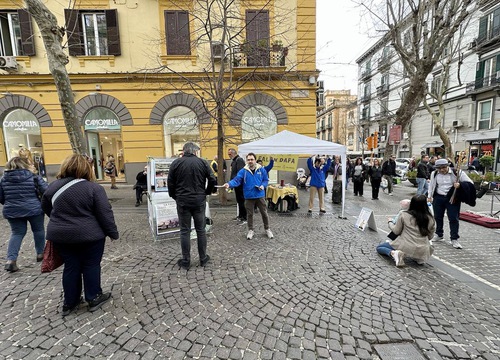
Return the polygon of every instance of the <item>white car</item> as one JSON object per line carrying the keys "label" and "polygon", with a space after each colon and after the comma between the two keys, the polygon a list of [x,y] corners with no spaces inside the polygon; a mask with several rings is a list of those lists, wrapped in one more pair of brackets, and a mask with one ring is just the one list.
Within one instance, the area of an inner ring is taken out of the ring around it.
{"label": "white car", "polygon": [[409,168],[409,163],[407,162],[400,162],[396,161],[396,173],[401,179],[401,181],[405,181],[407,179],[406,174],[408,172]]}

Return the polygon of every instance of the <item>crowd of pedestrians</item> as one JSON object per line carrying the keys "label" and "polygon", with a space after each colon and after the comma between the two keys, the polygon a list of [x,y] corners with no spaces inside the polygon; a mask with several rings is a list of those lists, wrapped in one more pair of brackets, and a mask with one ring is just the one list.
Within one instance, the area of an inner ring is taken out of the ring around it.
{"label": "crowd of pedestrians", "polygon": [[[101,261],[104,253],[106,236],[112,240],[120,238],[111,207],[103,187],[96,183],[93,160],[86,156],[74,154],[64,160],[55,180],[49,185],[39,174],[28,157],[14,157],[6,164],[4,173],[0,181],[0,202],[3,206],[3,214],[11,228],[5,271],[18,272],[17,258],[29,222],[33,231],[36,261],[42,261],[45,243],[44,214],[48,216],[47,235],[64,261],[62,280],[64,296],[62,315],[67,316],[86,302],[90,311],[95,311],[112,296],[101,288]],[[439,159],[423,154],[419,162],[414,157],[409,165],[417,170],[417,193],[413,198],[401,201],[399,213],[388,221],[390,240],[377,246],[376,251],[393,259],[397,267],[405,266],[405,258],[412,258],[419,264],[425,263],[433,253],[433,241],[444,240],[443,224],[446,211],[449,223],[451,245],[458,250],[462,248],[459,242],[459,215],[461,201],[472,205],[475,200],[471,195],[473,184],[465,172],[455,169],[448,159]],[[176,201],[180,232],[181,257],[177,263],[181,268],[189,269],[191,262],[191,246],[190,237],[192,220],[197,236],[197,248],[201,266],[205,266],[211,258],[207,253],[206,222],[206,196],[215,193],[217,166],[217,158],[210,164],[198,156],[199,146],[189,141],[183,146],[183,155],[171,163],[167,181],[169,196]],[[254,216],[255,208],[260,212],[267,238],[273,239],[266,201],[266,191],[269,181],[269,171],[274,167],[274,159],[265,167],[253,152],[241,158],[235,149],[230,148],[227,153],[231,159],[230,180],[222,186],[228,190],[234,189],[237,203],[237,220],[242,224],[247,224],[247,239],[251,240],[255,237]],[[382,163],[376,158],[365,163],[361,157],[347,163],[345,178],[347,190],[350,178],[353,184],[354,196],[363,197],[365,182],[370,183],[372,200],[379,200],[379,190],[386,183],[388,195],[393,195],[393,179],[396,175],[395,155]],[[325,213],[326,180],[330,173],[336,183],[342,180],[342,162],[340,157],[314,155],[306,160],[310,176],[308,213],[312,213],[315,197],[319,199],[319,213]],[[136,206],[141,205],[143,192],[147,187],[147,167],[136,175]],[[106,166],[114,170],[110,177],[114,189],[116,172],[114,160],[110,158]],[[338,189],[332,188],[333,197]]]}

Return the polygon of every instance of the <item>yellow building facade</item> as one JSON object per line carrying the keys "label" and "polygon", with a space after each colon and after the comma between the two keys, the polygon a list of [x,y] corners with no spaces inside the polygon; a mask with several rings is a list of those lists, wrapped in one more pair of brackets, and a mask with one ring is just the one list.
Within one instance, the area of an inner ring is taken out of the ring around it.
{"label": "yellow building facade", "polygon": [[[228,18],[227,31],[221,31],[221,24],[211,24],[210,31],[203,20],[207,18],[203,0],[143,1],[77,0],[67,9],[61,9],[59,2],[45,2],[49,9],[66,28],[65,46],[69,59],[67,66],[75,99],[77,112],[91,156],[97,161],[96,174],[99,179],[105,179],[102,167],[109,155],[115,156],[121,179],[131,183],[148,158],[177,156],[185,141],[200,143],[202,156],[210,160],[217,152],[217,115],[221,115],[224,138],[224,151],[239,144],[268,136],[285,129],[315,137],[316,90],[315,43],[315,0],[238,1],[227,9],[211,9],[215,19]],[[23,148],[30,150],[36,163],[50,179],[54,177],[62,160],[71,153],[71,149],[54,80],[48,70],[47,56],[39,29],[27,11],[10,0],[0,0],[0,20],[8,32],[1,33],[3,46],[0,52],[0,164],[4,163]],[[216,100],[222,99],[223,107],[218,109]]]}

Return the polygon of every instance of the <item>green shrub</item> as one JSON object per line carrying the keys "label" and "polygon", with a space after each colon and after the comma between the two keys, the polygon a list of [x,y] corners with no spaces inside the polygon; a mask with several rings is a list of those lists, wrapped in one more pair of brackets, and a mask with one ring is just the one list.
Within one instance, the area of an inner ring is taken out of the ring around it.
{"label": "green shrub", "polygon": [[483,179],[482,175],[474,173],[469,173],[468,175],[470,179],[474,182],[479,182],[483,180]]}
{"label": "green shrub", "polygon": [[417,171],[418,170],[411,170],[406,173],[406,176],[408,179],[413,178],[411,179],[416,179]]}
{"label": "green shrub", "polygon": [[489,156],[484,155],[486,156],[482,156],[479,160],[480,164],[487,170],[490,169],[494,162],[494,158],[495,157],[487,155]]}

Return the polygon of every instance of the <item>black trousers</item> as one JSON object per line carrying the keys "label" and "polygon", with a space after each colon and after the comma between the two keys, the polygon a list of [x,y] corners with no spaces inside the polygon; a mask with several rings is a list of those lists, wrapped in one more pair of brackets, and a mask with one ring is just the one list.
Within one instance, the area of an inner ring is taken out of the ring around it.
{"label": "black trousers", "polygon": [[361,177],[355,178],[353,178],[354,190],[354,194],[356,195],[358,194],[362,196],[363,194],[363,187],[364,179],[361,175]]}
{"label": "black trousers", "polygon": [[243,186],[239,186],[234,188],[236,199],[238,206],[238,215],[240,219],[247,220],[247,211],[245,207],[245,201],[243,191]]}
{"label": "black trousers", "polygon": [[377,179],[371,178],[372,196],[373,199],[377,199],[379,195],[379,191],[381,182],[381,179]]}
{"label": "black trousers", "polygon": [[79,304],[82,290],[82,278],[83,283],[85,298],[87,302],[95,299],[98,295],[102,293],[101,284],[101,262],[104,250],[105,240],[103,239],[97,241],[85,243],[73,244],[68,244],[54,243],[56,251],[60,254],[64,261],[64,267],[62,281],[64,293],[64,304],[70,307],[73,307]]}
{"label": "black trousers", "polygon": [[190,262],[190,258],[191,244],[190,240],[191,226],[191,219],[192,217],[197,235],[198,252],[200,260],[205,259],[206,255],[207,242],[205,226],[206,226],[205,213],[206,204],[204,201],[202,205],[184,206],[177,205],[177,210],[180,227],[180,231],[181,247],[183,260]]}

